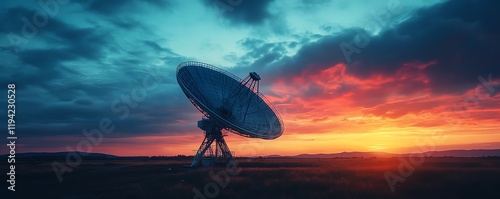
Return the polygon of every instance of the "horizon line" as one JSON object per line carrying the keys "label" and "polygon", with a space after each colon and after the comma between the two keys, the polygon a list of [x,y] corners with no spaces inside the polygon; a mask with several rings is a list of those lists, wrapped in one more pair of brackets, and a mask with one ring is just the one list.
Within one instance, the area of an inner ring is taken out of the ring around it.
{"label": "horizon line", "polygon": [[[441,150],[437,151],[433,150],[423,152],[411,153],[413,152],[403,153],[398,153],[379,151],[344,151],[340,152],[322,153],[307,153],[288,155],[273,154],[267,155],[242,156],[234,156],[237,157],[266,157],[273,156],[290,157],[304,155],[330,155],[346,153],[376,153],[394,155],[420,154],[432,152],[437,152],[460,151],[492,151],[496,150],[500,151],[500,147],[495,149],[459,149]],[[178,155],[121,155],[117,155],[108,153],[98,152],[71,151],[63,151],[51,152],[44,151],[40,152],[27,152],[15,153],[18,154],[41,153],[68,153],[75,152],[79,153],[96,154],[100,154],[113,156],[120,157],[152,157],[156,156],[163,157],[171,157],[184,156],[189,157],[194,155],[176,154]],[[0,156],[8,156],[11,154],[7,153],[5,154],[0,154]]]}

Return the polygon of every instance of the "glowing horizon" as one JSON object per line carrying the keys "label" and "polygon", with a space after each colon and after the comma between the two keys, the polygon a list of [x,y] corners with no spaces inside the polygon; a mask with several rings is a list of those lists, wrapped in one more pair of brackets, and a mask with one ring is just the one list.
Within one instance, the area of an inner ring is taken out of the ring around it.
{"label": "glowing horizon", "polygon": [[[192,60],[212,64],[243,78],[250,72],[256,72],[261,76],[260,90],[274,105],[284,121],[286,131],[276,140],[246,139],[232,133],[226,138],[230,149],[239,156],[292,155],[351,151],[405,153],[427,149],[441,150],[460,149],[500,149],[500,62],[497,57],[500,31],[491,10],[498,7],[497,2],[451,1],[377,1],[355,2],[316,1],[308,3],[301,1],[280,2],[272,0],[244,1],[226,11],[207,1],[154,1],[127,1],[119,5],[106,1],[71,2],[60,6],[58,10],[47,14],[47,23],[32,20],[35,13],[48,12],[46,7],[26,2],[7,1],[0,17],[5,22],[0,28],[4,39],[0,41],[0,55],[4,58],[0,64],[0,85],[16,83],[16,115],[19,152],[61,152],[78,149],[79,143],[89,139],[87,133],[102,126],[113,127],[109,133],[102,133],[102,139],[83,150],[124,156],[191,155],[203,141],[203,132],[195,124],[202,116],[183,94],[175,78],[178,63]],[[37,31],[28,32],[33,25]],[[6,100],[2,100],[2,107],[6,107]],[[0,153],[7,153],[5,146]]]}

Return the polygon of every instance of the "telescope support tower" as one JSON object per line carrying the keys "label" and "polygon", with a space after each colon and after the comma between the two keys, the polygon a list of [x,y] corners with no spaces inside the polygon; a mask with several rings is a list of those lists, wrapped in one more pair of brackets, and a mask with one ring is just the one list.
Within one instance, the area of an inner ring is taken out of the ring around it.
{"label": "telescope support tower", "polygon": [[[205,131],[205,137],[197,152],[194,157],[191,167],[197,167],[201,165],[208,167],[214,166],[216,164],[220,164],[224,163],[235,167],[236,163],[230,150],[223,137],[222,128],[213,123],[207,118],[203,118],[202,120],[198,121],[198,127]],[[215,151],[212,146],[212,145],[215,141]]]}

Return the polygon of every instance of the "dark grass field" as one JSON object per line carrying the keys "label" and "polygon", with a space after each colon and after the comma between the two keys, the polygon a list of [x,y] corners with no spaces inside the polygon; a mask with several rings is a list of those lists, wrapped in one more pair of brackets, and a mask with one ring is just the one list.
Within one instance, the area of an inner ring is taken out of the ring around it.
{"label": "dark grass field", "polygon": [[[283,159],[277,158],[237,159],[238,168],[192,169],[184,166],[190,164],[190,159],[136,159],[84,160],[72,172],[63,175],[63,181],[59,182],[51,166],[52,160],[20,160],[16,165],[16,192],[7,194],[8,198],[66,198],[70,199],[85,198],[101,198],[105,199],[124,198],[209,198],[254,199],[258,198],[279,199],[334,198],[500,198],[500,158],[425,158],[423,164],[414,167],[414,172],[407,177],[401,176],[398,170],[402,161],[398,158],[312,159]],[[393,193],[384,175],[389,171],[405,180],[396,184]],[[2,195],[5,195],[7,185],[3,182]],[[409,174],[409,170],[404,170],[404,175]]]}

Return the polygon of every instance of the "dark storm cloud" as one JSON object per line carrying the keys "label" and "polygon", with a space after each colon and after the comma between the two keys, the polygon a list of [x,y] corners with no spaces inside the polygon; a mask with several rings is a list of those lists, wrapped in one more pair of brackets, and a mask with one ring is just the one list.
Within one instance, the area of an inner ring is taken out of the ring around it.
{"label": "dark storm cloud", "polygon": [[347,31],[337,35],[325,36],[317,41],[315,42],[306,43],[298,50],[297,54],[291,57],[285,56],[267,67],[266,71],[274,76],[294,76],[300,74],[305,71],[312,73],[317,73],[322,70],[332,66],[343,61],[342,53],[338,46],[339,43],[345,40],[353,39],[353,37],[350,33],[354,33],[354,31]]}
{"label": "dark storm cloud", "polygon": [[240,41],[239,40],[239,44],[243,47],[248,50],[253,49],[257,46],[261,46],[265,44],[265,41],[260,39],[252,38],[246,38],[248,39],[244,39]]}
{"label": "dark storm cloud", "polygon": [[[125,103],[121,103],[122,96],[130,95],[126,88],[114,97],[104,97],[104,99],[90,98],[82,98],[80,94],[71,101],[64,101],[58,100],[50,102],[51,97],[45,97],[46,102],[39,99],[29,99],[21,98],[17,104],[19,105],[18,112],[24,113],[16,117],[18,121],[23,123],[17,129],[25,135],[34,136],[59,135],[80,135],[82,130],[97,128],[101,119],[108,118],[112,120],[116,128],[112,136],[123,137],[129,137],[158,134],[177,134],[191,132],[195,125],[178,125],[179,121],[194,121],[202,115],[186,100],[185,100],[181,91],[172,91],[160,88],[147,93],[147,97],[142,101],[131,101],[138,106],[129,106]],[[124,108],[128,110],[128,115],[121,109]],[[114,104],[109,101],[116,101],[119,103]],[[172,87],[177,85],[169,85]]]}
{"label": "dark storm cloud", "polygon": [[128,30],[133,30],[139,28],[143,28],[143,25],[138,21],[132,18],[116,18],[111,20],[111,23],[120,28]]}
{"label": "dark storm cloud", "polygon": [[43,70],[44,69],[48,69],[59,66],[60,62],[72,60],[78,57],[64,50],[48,49],[37,49],[33,50],[20,51],[19,56],[20,60],[25,64],[28,64],[32,66],[38,67]]}
{"label": "dark storm cloud", "polygon": [[[0,75],[2,77],[0,82],[6,84],[8,80],[30,80],[18,85],[18,89],[28,85],[45,86],[50,86],[51,82],[59,78],[64,78],[65,74],[75,74],[76,72],[63,64],[68,61],[88,60],[97,61],[102,57],[104,48],[111,38],[109,35],[95,31],[89,28],[80,28],[56,18],[50,18],[45,26],[36,29],[36,35],[30,39],[23,46],[19,46],[19,52],[14,54],[11,47],[6,53],[15,58],[9,61],[19,61],[23,67],[3,66],[1,70],[5,72]],[[1,26],[0,31],[6,34],[12,33],[24,38],[23,27],[27,23],[20,19],[26,16],[31,16],[37,11],[20,7],[14,7],[16,8],[6,9],[0,16],[3,22]],[[37,42],[50,44],[50,48],[41,48],[36,45]]]}
{"label": "dark storm cloud", "polygon": [[76,99],[74,102],[75,104],[83,106],[90,106],[94,103],[90,100],[86,99]]}
{"label": "dark storm cloud", "polygon": [[373,38],[368,47],[361,52],[352,66],[347,71],[359,76],[366,77],[373,73],[394,74],[403,64],[417,61],[422,62],[428,62],[435,61],[436,63],[424,69],[429,78],[432,89],[437,93],[460,93],[479,84],[477,78],[480,74],[484,76],[492,73],[497,79],[500,74],[500,61],[496,58],[500,48],[500,40],[499,36],[500,29],[495,21],[500,20],[500,14],[494,11],[494,7],[500,6],[500,2],[492,1],[485,2],[469,1],[451,1],[429,8],[419,10],[409,19],[395,28],[384,32],[379,36]]}
{"label": "dark storm cloud", "polygon": [[104,1],[98,0],[92,1],[84,1],[78,2],[86,6],[87,10],[104,15],[112,15],[124,12],[129,12],[129,14],[137,10],[137,6],[144,5],[144,4],[149,5],[160,8],[168,8],[171,4],[171,0],[141,0],[143,1],[137,0],[108,0]]}
{"label": "dark storm cloud", "polygon": [[321,6],[322,6],[331,2],[331,0],[302,0],[302,3],[306,5]]}
{"label": "dark storm cloud", "polygon": [[[408,19],[397,25],[369,38],[369,42],[365,48],[359,48],[360,53],[353,53],[351,57],[352,61],[347,67],[346,73],[351,74],[363,79],[369,78],[375,75],[393,76],[405,64],[434,62],[422,71],[429,77],[430,87],[434,93],[461,93],[476,86],[481,83],[477,79],[478,75],[486,76],[491,73],[494,79],[500,77],[500,61],[497,57],[500,50],[500,27],[496,24],[500,19],[500,13],[494,10],[500,6],[500,2],[494,1],[481,2],[477,1],[451,1],[418,10]],[[334,35],[325,36],[315,42],[306,44],[292,57],[284,57],[277,62],[268,64],[270,73],[281,76],[292,76],[305,73],[316,73],[339,63],[344,63],[346,59],[339,45],[344,42],[351,43],[354,47],[353,41],[361,41],[364,31],[360,29],[349,29]]]}
{"label": "dark storm cloud", "polygon": [[27,16],[31,16],[34,12],[31,10],[25,8],[19,7],[14,7],[16,8],[6,9],[8,10],[3,10],[0,12],[0,16],[3,21],[0,24],[0,32],[5,33],[7,33],[14,30],[20,30],[23,24],[22,17]]}
{"label": "dark storm cloud", "polygon": [[[169,83],[171,80],[167,79],[167,71],[162,69],[158,73],[164,73],[161,84],[152,90],[145,90],[145,96],[144,100],[135,101],[132,96],[134,95],[134,89],[139,88],[143,85],[143,77],[148,76],[148,73],[133,73],[119,77],[120,73],[112,73],[119,78],[115,82],[103,83],[93,82],[77,84],[66,84],[58,89],[54,87],[48,90],[57,93],[58,98],[57,103],[46,104],[41,102],[37,106],[40,111],[37,115],[29,116],[38,122],[50,124],[59,121],[63,121],[68,123],[67,127],[63,129],[54,129],[54,134],[78,134],[85,128],[90,128],[99,124],[100,120],[105,117],[112,119],[117,128],[114,136],[137,136],[155,134],[176,134],[192,130],[195,126],[179,126],[175,123],[180,120],[193,120],[194,116],[200,117],[196,110],[182,96],[182,92],[177,89],[177,85]],[[62,100],[60,96],[69,98],[70,100]],[[150,83],[155,83],[154,79],[150,79]],[[129,105],[125,99],[128,99],[132,105]],[[27,132],[34,129],[26,129]],[[22,125],[29,127],[31,125]]]}
{"label": "dark storm cloud", "polygon": [[241,66],[245,66],[253,69],[257,68],[261,68],[281,59],[287,52],[287,47],[288,43],[286,42],[267,43],[263,40],[252,38],[248,38],[238,42],[244,49],[249,51],[245,55],[241,56],[238,61],[240,61],[235,65]]}
{"label": "dark storm cloud", "polygon": [[[43,27],[38,29],[37,35],[29,40],[29,45],[23,46],[18,53],[14,53],[8,46],[2,46],[2,52],[9,56],[8,62],[0,62],[0,83],[5,86],[9,80],[15,82],[18,95],[16,102],[17,112],[16,119],[21,125],[16,129],[25,136],[38,137],[71,135],[77,140],[82,138],[81,130],[98,128],[101,118],[110,118],[116,127],[113,137],[130,137],[155,134],[175,134],[192,132],[196,125],[179,125],[185,121],[194,121],[202,115],[185,99],[175,80],[175,66],[186,58],[151,40],[139,40],[133,43],[133,51],[128,52],[115,39],[119,33],[112,31],[112,27],[98,26],[81,28],[81,24],[62,18],[50,18],[48,23]],[[0,12],[0,20],[5,21],[0,26],[0,33],[14,32],[20,36],[23,24],[22,16],[31,16],[37,11],[25,8],[17,7]],[[158,83],[154,89],[146,91],[144,100],[135,102],[138,107],[132,107],[123,101],[124,97],[131,97],[136,87],[141,88],[144,84],[144,78],[150,76],[149,83]],[[133,18],[128,18],[118,21],[105,19],[101,16],[97,18],[128,30],[146,28]],[[115,12],[108,1],[99,1],[98,5],[94,5],[95,12],[108,12],[112,14],[118,14],[122,8],[118,4]],[[155,6],[168,6],[167,1],[154,1],[140,2],[135,2]],[[123,109],[113,111],[113,104],[116,100],[115,107],[127,107],[130,112],[125,117]],[[151,66],[151,60],[161,61],[165,64],[157,67]],[[51,143],[55,146],[59,144],[63,146],[68,143]],[[121,4],[131,3],[127,1]]]}
{"label": "dark storm cloud", "polygon": [[268,9],[269,4],[275,0],[245,0],[237,1],[215,0],[203,0],[206,6],[215,10],[222,13],[224,17],[234,24],[238,24],[257,25],[261,24],[265,21],[273,16]]}
{"label": "dark storm cloud", "polygon": [[[26,17],[32,16],[38,11],[16,6],[15,8],[11,8],[0,14],[0,16],[3,22],[0,26],[0,32],[6,33],[13,33],[25,39],[29,39],[25,36],[25,31],[29,33],[33,32],[32,28],[24,29],[25,25],[30,23],[32,27],[35,27],[35,33],[33,37],[34,40],[45,40],[51,44],[54,47],[62,46],[67,48],[70,52],[86,58],[98,58],[100,54],[100,47],[110,39],[109,35],[96,31],[91,28],[79,28],[72,24],[67,23],[57,18],[48,18],[46,24],[42,27],[37,28],[30,19],[26,18],[28,22],[21,20]],[[30,42],[30,41],[24,46],[29,46]]]}

